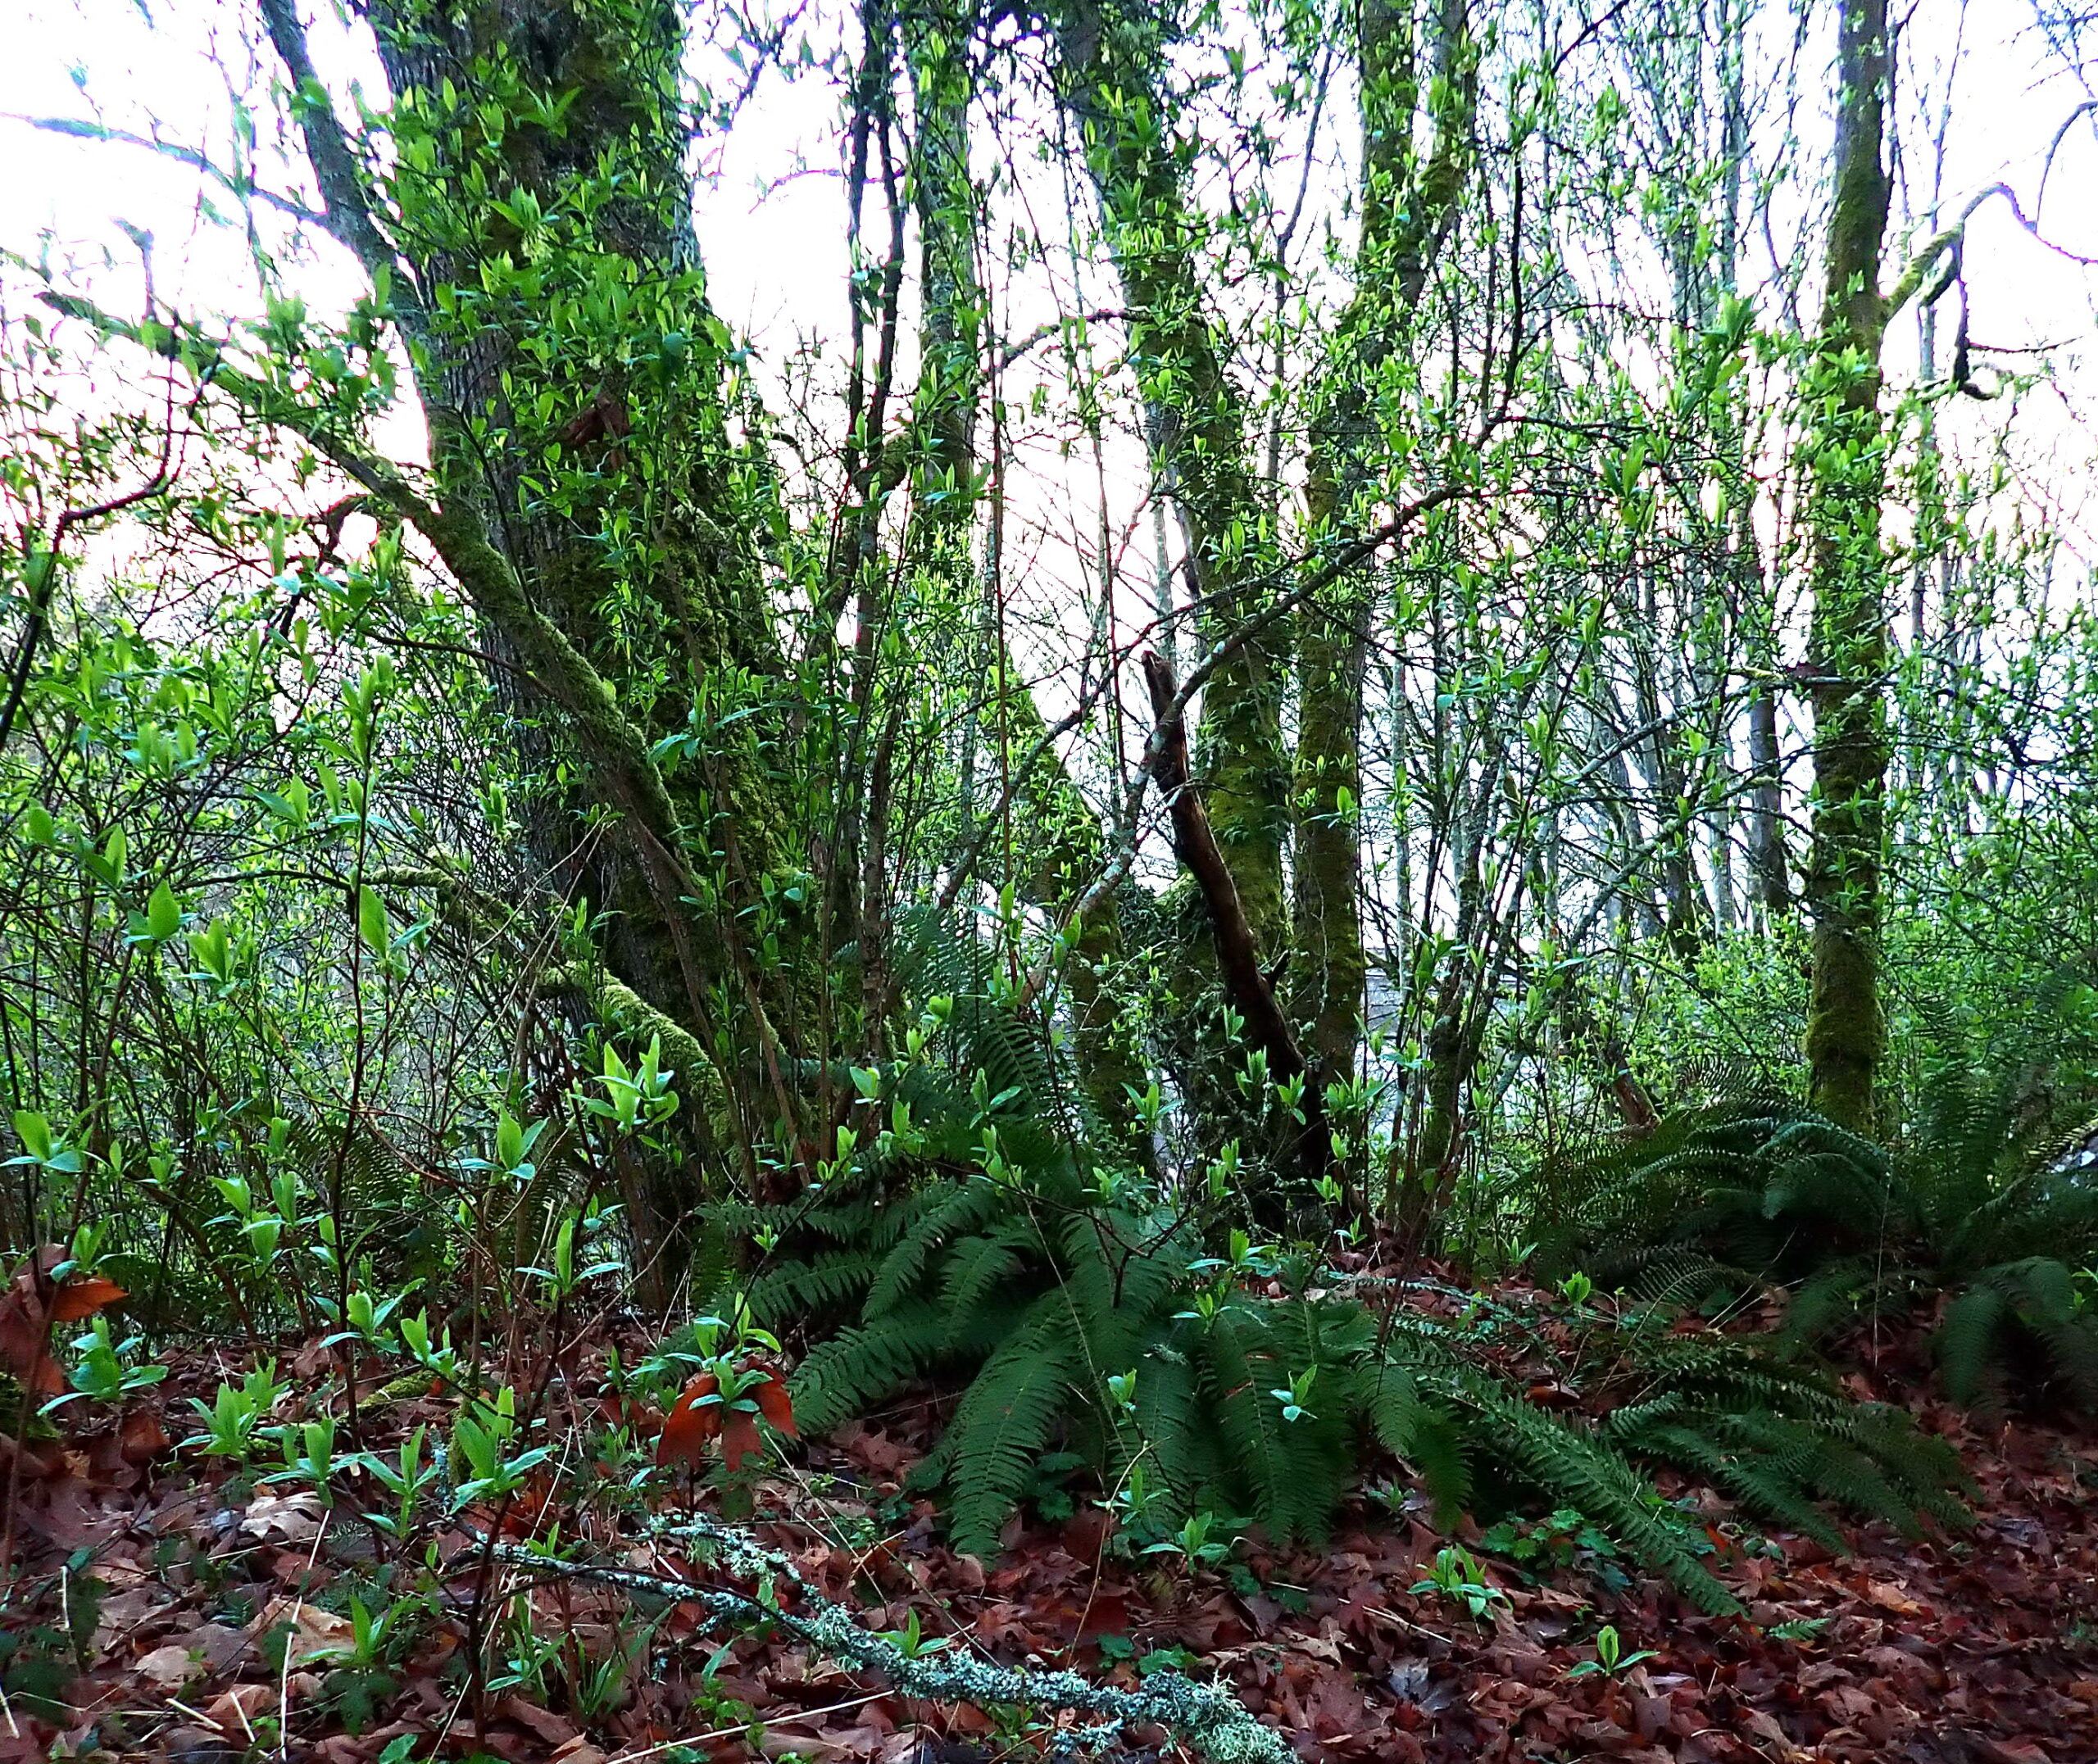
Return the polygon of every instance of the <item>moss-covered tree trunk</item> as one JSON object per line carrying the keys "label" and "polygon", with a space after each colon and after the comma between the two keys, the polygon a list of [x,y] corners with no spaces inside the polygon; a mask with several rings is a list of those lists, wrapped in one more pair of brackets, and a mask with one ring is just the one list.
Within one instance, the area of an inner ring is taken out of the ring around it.
{"label": "moss-covered tree trunk", "polygon": [[1841,0],[1833,202],[1827,248],[1824,310],[1809,369],[1808,510],[1811,566],[1814,797],[1807,900],[1813,916],[1811,998],[1805,1044],[1814,1103],[1841,1125],[1871,1131],[1885,1029],[1878,972],[1887,746],[1884,696],[1888,651],[1879,531],[1884,443],[1878,405],[1886,306],[1878,282],[1891,192],[1883,148],[1883,121],[1891,68],[1886,0]]}
{"label": "moss-covered tree trunk", "polygon": [[[1414,141],[1422,85],[1412,9],[1387,0],[1360,0],[1356,19],[1361,163],[1356,289],[1341,320],[1323,382],[1316,388],[1306,508],[1315,539],[1344,542],[1376,502],[1389,499],[1387,429],[1400,398],[1378,397],[1388,365],[1407,350],[1426,281],[1452,227],[1469,166],[1477,65],[1465,0],[1442,0],[1430,44],[1432,136],[1423,152]],[[1360,823],[1364,669],[1374,607],[1372,578],[1355,571],[1304,609],[1298,623],[1296,658],[1300,714],[1296,759],[1293,1012],[1302,1025],[1315,1081],[1323,1085],[1354,1076],[1367,970],[1363,943]],[[1359,1170],[1362,1146],[1352,1145],[1346,1163]]]}
{"label": "moss-covered tree trunk", "polygon": [[[356,252],[406,338],[431,439],[431,496],[416,524],[437,547],[479,614],[537,792],[524,816],[529,855],[554,895],[584,900],[599,919],[611,976],[709,1054],[721,1082],[692,1074],[690,1118],[724,1107],[746,1147],[793,1122],[789,1051],[802,998],[792,958],[760,967],[749,953],[754,914],[769,911],[765,880],[792,859],[788,797],[765,760],[751,705],[774,692],[781,672],[754,536],[774,530],[777,504],[762,459],[735,433],[730,338],[710,311],[690,221],[681,16],[674,0],[373,0],[367,11],[392,92],[388,161],[366,161],[318,88],[292,0],[263,0],[264,18],[300,93],[297,111],[336,233]],[[668,1230],[687,1197],[665,1192],[652,1227]]]}
{"label": "moss-covered tree trunk", "polygon": [[[1189,201],[1161,79],[1167,42],[1158,8],[1138,0],[1066,0],[1054,12],[1061,97],[1079,131],[1101,206],[1106,242],[1124,291],[1133,366],[1144,406],[1151,468],[1160,490],[1178,506],[1188,540],[1187,572],[1202,630],[1214,637],[1232,631],[1265,607],[1279,590],[1273,523],[1249,460],[1243,397],[1225,369],[1228,350],[1207,308],[1198,257],[1201,222]],[[1271,962],[1287,947],[1285,855],[1291,767],[1283,732],[1287,639],[1278,623],[1242,645],[1205,686],[1197,758],[1209,816],[1260,948]]]}
{"label": "moss-covered tree trunk", "polygon": [[[947,573],[965,603],[982,596],[984,646],[995,694],[988,708],[1008,763],[1036,755],[1001,812],[1018,819],[1012,880],[1022,897],[1063,915],[1083,894],[1106,861],[1100,823],[1075,787],[1007,646],[974,553],[982,471],[977,435],[983,388],[983,331],[985,306],[975,238],[983,206],[970,169],[970,31],[977,15],[965,2],[948,8],[931,7],[906,15],[902,30],[916,126],[911,159],[912,194],[920,230],[922,364],[915,414],[913,531],[920,565]],[[1071,926],[1063,982],[1079,1079],[1097,1117],[1133,1154],[1148,1163],[1130,1098],[1145,1085],[1145,1069],[1114,982],[1125,955],[1117,906],[1111,896],[1097,902]]]}

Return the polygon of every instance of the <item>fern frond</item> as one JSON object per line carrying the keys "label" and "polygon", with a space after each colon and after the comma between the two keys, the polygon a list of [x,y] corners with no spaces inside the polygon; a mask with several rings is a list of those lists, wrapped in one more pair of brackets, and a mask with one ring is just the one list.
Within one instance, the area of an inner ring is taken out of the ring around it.
{"label": "fern frond", "polygon": [[1621,1541],[1648,1567],[1667,1579],[1700,1608],[1717,1614],[1737,1612],[1741,1605],[1697,1558],[1685,1524],[1624,1459],[1569,1423],[1509,1395],[1483,1378],[1469,1391],[1472,1407],[1491,1449],[1556,1504],[1576,1508]]}
{"label": "fern frond", "polygon": [[951,1426],[950,1478],[954,1489],[950,1531],[957,1552],[983,1556],[995,1555],[1000,1530],[1033,1480],[1036,1462],[1047,1447],[1080,1370],[1069,1333],[1061,1325],[1062,1304],[1045,1297],[983,1365],[965,1395]]}
{"label": "fern frond", "polygon": [[1347,1458],[1344,1435],[1336,1439],[1333,1403],[1324,1402],[1315,1387],[1312,1413],[1293,1421],[1285,1417],[1283,1399],[1274,1394],[1306,1367],[1292,1366],[1278,1353],[1272,1331],[1252,1306],[1231,1304],[1210,1318],[1201,1337],[1202,1359],[1225,1448],[1245,1488],[1250,1513],[1278,1540],[1322,1539],[1344,1488]]}
{"label": "fern frond", "polygon": [[984,1303],[1009,1286],[1026,1264],[1030,1251],[1039,1256],[1039,1236],[1031,1219],[1008,1222],[990,1232],[966,1238],[955,1245],[942,1263],[938,1305],[951,1317],[956,1329],[965,1329]]}
{"label": "fern frond", "polygon": [[926,1304],[890,1312],[876,1323],[848,1329],[813,1349],[794,1372],[789,1382],[799,1429],[811,1435],[820,1434],[885,1399],[937,1365],[948,1347],[949,1320],[935,1304]]}
{"label": "fern frond", "polygon": [[954,1236],[978,1229],[1011,1204],[1010,1199],[989,1181],[970,1181],[926,1190],[893,1248],[890,1249],[867,1291],[862,1319],[871,1322],[914,1295],[931,1260]]}
{"label": "fern frond", "polygon": [[1222,1471],[1202,1410],[1202,1390],[1196,1372],[1183,1353],[1168,1340],[1156,1340],[1137,1365],[1136,1422],[1145,1449],[1181,1516],[1200,1510]]}
{"label": "fern frond", "polygon": [[779,1323],[794,1317],[839,1313],[864,1293],[881,1265],[874,1254],[862,1249],[841,1249],[810,1261],[783,1263],[765,1271],[750,1282],[746,1295],[755,1316],[762,1322]]}
{"label": "fern frond", "polygon": [[1472,1479],[1463,1431],[1450,1410],[1424,1394],[1410,1367],[1383,1356],[1366,1360],[1356,1371],[1356,1401],[1367,1416],[1378,1440],[1390,1451],[1413,1465],[1434,1505],[1437,1524],[1451,1530],[1472,1494]]}
{"label": "fern frond", "polygon": [[1990,1386],[1994,1345],[1998,1331],[2009,1308],[2006,1296],[1997,1286],[1985,1283],[1972,1287],[1947,1306],[1934,1340],[1949,1394],[1955,1402],[1969,1405],[1981,1401]]}

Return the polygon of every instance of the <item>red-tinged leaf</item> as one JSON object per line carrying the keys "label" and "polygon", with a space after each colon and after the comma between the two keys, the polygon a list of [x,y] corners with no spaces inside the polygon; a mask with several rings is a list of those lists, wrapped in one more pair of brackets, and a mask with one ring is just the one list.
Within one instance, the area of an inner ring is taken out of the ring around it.
{"label": "red-tinged leaf", "polygon": [[49,1320],[58,1322],[79,1321],[90,1317],[107,1306],[126,1296],[125,1290],[102,1276],[85,1276],[69,1281],[57,1289],[50,1304]]}
{"label": "red-tinged leaf", "polygon": [[754,1387],[751,1392],[765,1421],[776,1431],[790,1438],[798,1438],[790,1396],[785,1384],[775,1376],[771,1376],[764,1382]]}
{"label": "red-tinged leaf", "polygon": [[722,1453],[724,1464],[730,1472],[738,1471],[747,1458],[761,1454],[762,1446],[756,1415],[738,1408],[729,1414],[722,1427]]}
{"label": "red-tinged leaf", "polygon": [[119,1453],[125,1462],[136,1466],[148,1463],[167,1451],[171,1442],[157,1414],[149,1408],[140,1407],[126,1414],[118,1427]]}
{"label": "red-tinged leaf", "polygon": [[11,1294],[0,1303],[0,1366],[11,1374],[31,1397],[55,1396],[65,1389],[65,1380],[48,1350],[48,1326],[39,1320],[34,1322]]}
{"label": "red-tinged leaf", "polygon": [[712,1373],[703,1373],[696,1377],[681,1394],[665,1422],[657,1445],[656,1461],[660,1467],[676,1462],[698,1463],[705,1444],[721,1429],[720,1406],[718,1399],[719,1381]]}

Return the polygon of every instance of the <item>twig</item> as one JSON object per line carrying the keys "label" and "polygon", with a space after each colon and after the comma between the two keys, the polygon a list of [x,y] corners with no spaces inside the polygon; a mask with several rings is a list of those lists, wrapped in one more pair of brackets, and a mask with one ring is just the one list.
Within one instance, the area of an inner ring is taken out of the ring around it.
{"label": "twig", "polygon": [[638,1761],[678,1746],[696,1746],[711,1741],[741,1736],[755,1729],[768,1729],[859,1707],[892,1694],[884,1689],[816,1709],[788,1712],[775,1716],[659,1742],[640,1750],[615,1754],[607,1764],[637,1764]]}

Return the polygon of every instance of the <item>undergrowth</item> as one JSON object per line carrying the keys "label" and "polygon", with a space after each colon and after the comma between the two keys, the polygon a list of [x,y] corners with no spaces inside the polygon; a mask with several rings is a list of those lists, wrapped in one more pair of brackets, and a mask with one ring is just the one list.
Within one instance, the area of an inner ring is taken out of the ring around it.
{"label": "undergrowth", "polygon": [[[1552,1351],[1533,1318],[1474,1302],[1455,1316],[1346,1291],[1310,1249],[1261,1245],[1219,1218],[1224,1175],[1177,1193],[1103,1160],[1069,1129],[1076,1111],[1045,1105],[1053,1075],[992,1035],[992,1058],[966,1088],[921,1057],[854,1076],[883,1129],[863,1145],[851,1133],[826,1184],[790,1205],[718,1208],[713,1230],[763,1245],[766,1258],[747,1290],[753,1314],[773,1328],[797,1326],[811,1345],[792,1381],[802,1426],[821,1432],[929,1381],[960,1389],[951,1417],[915,1481],[945,1492],[956,1548],[989,1555],[1053,1449],[1076,1453],[1138,1535],[1169,1539],[1190,1518],[1237,1515],[1279,1540],[1318,1540],[1379,1450],[1410,1464],[1443,1518],[1495,1499],[1577,1508],[1701,1606],[1728,1610],[1735,1603],[1702,1561],[1703,1534],[1659,1494],[1651,1472],[1669,1466],[1712,1483],[1747,1512],[1841,1544],[1823,1501],[1914,1530],[1924,1515],[1957,1523],[1960,1472],[1952,1452],[1889,1408],[1855,1403],[1767,1340],[1705,1331],[1680,1336],[1664,1309],[1582,1308],[1562,1384],[1616,1395],[1601,1423],[1533,1400],[1523,1364]],[[972,1023],[996,1025],[996,1006],[979,999]],[[955,1001],[941,998],[933,1020],[960,1021]]]}
{"label": "undergrowth", "polygon": [[1863,1317],[1889,1321],[1936,1312],[1934,1345],[1948,1396],[1962,1403],[1996,1409],[2019,1390],[2098,1406],[2098,1318],[2089,1306],[2089,1264],[2098,1254],[2098,1185],[2070,1151],[2088,1132],[2063,1133],[2060,1106],[2036,1091],[2032,1061],[2016,1058],[1985,1065],[1946,1058],[1925,1082],[1907,1132],[1890,1149],[1846,1131],[1782,1093],[1739,1090],[1691,1102],[1665,1116],[1650,1134],[1603,1141],[1553,1161],[1540,1177],[1542,1265],[1555,1272],[1576,1267],[1661,1302],[1720,1305],[1767,1283],[1789,1295],[1781,1344],[1794,1351],[1828,1339]]}

